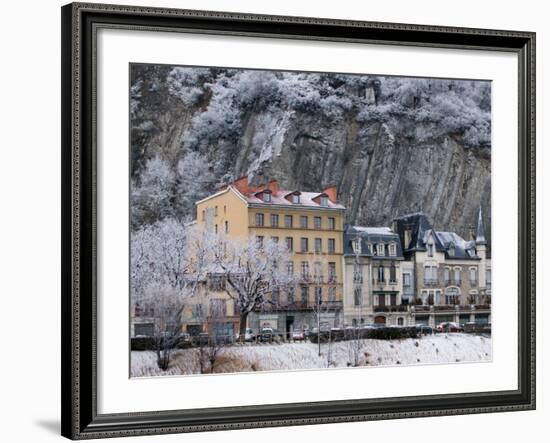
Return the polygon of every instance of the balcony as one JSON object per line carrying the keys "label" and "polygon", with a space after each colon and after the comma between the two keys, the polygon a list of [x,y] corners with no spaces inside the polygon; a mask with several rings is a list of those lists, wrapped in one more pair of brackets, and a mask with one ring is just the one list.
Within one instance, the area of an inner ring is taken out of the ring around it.
{"label": "balcony", "polygon": [[425,278],[423,282],[425,287],[434,287],[439,286],[439,281],[436,279],[427,279]]}
{"label": "balcony", "polygon": [[397,305],[391,306],[385,305],[383,306],[374,306],[373,310],[375,311],[373,312],[408,312],[409,310],[409,306],[407,305]]}

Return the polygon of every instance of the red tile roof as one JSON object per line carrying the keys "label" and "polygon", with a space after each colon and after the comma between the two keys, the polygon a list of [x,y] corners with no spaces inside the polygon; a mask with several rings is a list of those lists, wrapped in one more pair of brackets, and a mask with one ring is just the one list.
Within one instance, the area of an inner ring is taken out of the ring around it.
{"label": "red tile roof", "polygon": [[[245,199],[250,204],[279,205],[293,207],[311,207],[333,209],[345,209],[345,207],[334,200],[336,196],[336,189],[332,188],[319,192],[306,192],[298,191],[300,198],[300,203],[292,203],[290,195],[296,192],[296,190],[288,190],[280,189],[277,182],[273,179],[268,185],[250,186],[246,177],[242,177],[234,182],[232,185]],[[328,196],[328,206],[322,206],[314,200],[322,195]],[[271,202],[265,202],[262,198],[262,190],[271,190]]]}

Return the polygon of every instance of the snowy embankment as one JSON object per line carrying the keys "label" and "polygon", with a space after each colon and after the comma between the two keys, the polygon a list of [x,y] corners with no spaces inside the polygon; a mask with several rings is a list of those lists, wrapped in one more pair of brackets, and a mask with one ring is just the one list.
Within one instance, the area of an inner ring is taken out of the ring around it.
{"label": "snowy embankment", "polygon": [[[316,369],[320,368],[353,366],[352,362],[357,361],[357,366],[381,366],[454,363],[490,361],[492,357],[491,338],[481,336],[453,333],[455,334],[441,334],[414,339],[390,340],[363,340],[357,348],[352,340],[320,345],[322,356],[318,356],[318,344],[307,343],[251,345],[247,344],[230,346],[221,350],[214,366],[215,373]],[[131,377],[141,377],[163,375],[199,374],[199,349],[177,350],[167,371],[159,370],[156,364],[156,353],[149,351],[132,351],[131,356]],[[205,372],[211,372],[208,367]]]}

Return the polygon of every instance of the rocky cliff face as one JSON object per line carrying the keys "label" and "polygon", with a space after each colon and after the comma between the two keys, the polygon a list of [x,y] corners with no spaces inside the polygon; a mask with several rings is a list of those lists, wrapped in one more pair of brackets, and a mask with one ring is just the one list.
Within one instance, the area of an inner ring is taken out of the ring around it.
{"label": "rocky cliff face", "polygon": [[[212,182],[206,184],[209,193],[225,181],[244,175],[257,184],[276,179],[287,189],[318,190],[337,184],[340,200],[347,208],[347,222],[373,226],[389,225],[394,216],[422,210],[431,218],[437,230],[453,230],[467,238],[469,227],[475,223],[478,209],[481,203],[488,237],[490,242],[491,178],[490,143],[481,137],[472,139],[470,129],[450,127],[434,111],[444,112],[445,107],[434,108],[434,101],[449,90],[457,97],[461,94],[447,85],[412,89],[412,95],[398,94],[398,79],[387,80],[384,92],[385,79],[365,77],[359,85],[344,84],[319,95],[325,100],[332,93],[339,101],[312,112],[311,106],[301,107],[270,95],[263,90],[258,94],[268,103],[258,104],[258,97],[243,102],[242,93],[220,98],[220,86],[228,78],[223,71],[210,71],[204,83],[180,84],[178,91],[195,88],[195,98],[183,100],[168,85],[172,68],[137,67],[133,73],[132,162],[136,187],[148,159],[159,155],[173,166],[190,151],[199,152],[212,173]],[[471,103],[467,102],[460,115],[467,114]],[[478,106],[490,109],[490,102]],[[344,103],[344,99],[351,99],[351,105]],[[232,88],[226,84],[223,93]]]}

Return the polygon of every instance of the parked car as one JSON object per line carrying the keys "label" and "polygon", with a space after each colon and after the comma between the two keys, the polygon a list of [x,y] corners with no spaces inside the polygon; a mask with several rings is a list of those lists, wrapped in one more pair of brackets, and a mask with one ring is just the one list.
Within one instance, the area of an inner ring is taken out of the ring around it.
{"label": "parked car", "polygon": [[298,330],[294,330],[291,335],[292,340],[295,341],[302,341],[305,339],[305,335],[304,331]]}
{"label": "parked car", "polygon": [[[255,334],[254,334],[252,329],[250,328],[246,328],[244,336],[244,342],[250,342],[254,341],[255,337]],[[236,341],[240,341],[240,333],[238,333],[235,335],[235,339]]]}
{"label": "parked car", "polygon": [[417,333],[424,335],[430,335],[434,333],[434,332],[433,328],[427,325],[419,325],[421,324],[417,325],[416,326]]}
{"label": "parked car", "polygon": [[457,323],[455,322],[442,322],[436,326],[436,331],[439,332],[464,332],[464,328]]}
{"label": "parked car", "polygon": [[209,334],[206,332],[202,332],[200,333],[194,337],[194,343],[195,345],[204,346],[209,344]]}
{"label": "parked car", "polygon": [[261,342],[271,342],[274,340],[275,336],[274,332],[272,328],[262,328],[260,331],[258,339]]}

